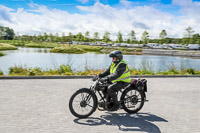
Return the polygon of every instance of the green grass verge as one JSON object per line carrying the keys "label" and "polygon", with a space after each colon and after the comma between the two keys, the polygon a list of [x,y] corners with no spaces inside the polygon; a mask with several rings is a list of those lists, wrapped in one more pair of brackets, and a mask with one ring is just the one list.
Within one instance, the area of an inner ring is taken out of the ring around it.
{"label": "green grass verge", "polygon": [[54,48],[49,52],[58,53],[69,53],[80,54],[85,53],[89,51],[93,52],[97,52],[101,50],[103,47],[94,46],[80,45],[71,45],[66,44],[58,46]]}
{"label": "green grass verge", "polygon": [[100,51],[103,53],[110,53],[110,52],[115,50],[119,50],[124,54],[130,54],[135,55],[136,54],[141,55],[142,53],[142,49],[140,48],[126,48],[112,47],[105,47]]}
{"label": "green grass verge", "polygon": [[50,52],[55,53],[70,53],[79,54],[86,53],[86,51],[80,48],[72,46],[70,47],[66,45],[64,45],[62,46],[56,47],[50,50]]}
{"label": "green grass verge", "polygon": [[14,46],[6,43],[0,43],[0,50],[16,50],[18,48]]}
{"label": "green grass verge", "polygon": [[56,43],[40,42],[35,43],[37,42],[31,42],[24,45],[26,47],[41,48],[53,48],[59,45]]}
{"label": "green grass verge", "polygon": [[[100,70],[90,70],[80,71],[76,72],[72,70],[71,66],[67,65],[61,65],[59,68],[55,69],[43,70],[40,68],[27,68],[19,66],[16,66],[9,68],[9,75],[12,76],[33,76],[56,75],[88,75],[86,76],[92,75],[96,75],[103,72]],[[156,72],[155,72],[148,70],[142,70],[130,69],[131,75],[200,75],[200,71],[194,70],[196,69],[188,68],[190,69],[179,70],[173,69],[166,71],[160,72],[162,71]]]}

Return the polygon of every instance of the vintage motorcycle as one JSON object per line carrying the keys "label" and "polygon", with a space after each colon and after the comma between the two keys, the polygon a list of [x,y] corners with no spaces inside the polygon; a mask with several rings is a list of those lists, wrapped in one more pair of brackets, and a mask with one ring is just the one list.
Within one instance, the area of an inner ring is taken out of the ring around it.
{"label": "vintage motorcycle", "polygon": [[[100,81],[99,77],[96,81],[94,81],[90,88],[82,88],[76,91],[71,97],[69,103],[69,107],[70,111],[75,117],[82,118],[86,118],[96,111],[97,108],[101,111],[108,110],[108,107],[112,107],[113,106],[112,99],[107,101],[106,98],[106,92],[109,85],[109,83],[105,82],[100,82]],[[120,102],[120,108],[118,109],[124,109],[126,112],[131,113],[136,113],[141,110],[145,102],[149,100],[146,100],[147,84],[147,80],[145,79],[141,79],[135,80],[137,79],[131,79],[131,81],[129,85],[124,88],[123,88],[118,92],[117,93],[118,97],[120,97],[119,104]],[[121,97],[118,93],[120,93],[121,91]],[[96,95],[97,92],[100,95]]]}

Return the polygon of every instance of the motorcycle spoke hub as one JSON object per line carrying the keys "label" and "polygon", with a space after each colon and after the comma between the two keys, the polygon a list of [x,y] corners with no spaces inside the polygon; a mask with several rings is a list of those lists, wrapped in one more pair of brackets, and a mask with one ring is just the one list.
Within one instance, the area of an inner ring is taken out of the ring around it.
{"label": "motorcycle spoke hub", "polygon": [[130,100],[133,105],[136,105],[138,102],[138,97],[136,96],[132,96],[131,100]]}
{"label": "motorcycle spoke hub", "polygon": [[84,100],[80,102],[80,106],[84,108],[87,106],[87,102]]}

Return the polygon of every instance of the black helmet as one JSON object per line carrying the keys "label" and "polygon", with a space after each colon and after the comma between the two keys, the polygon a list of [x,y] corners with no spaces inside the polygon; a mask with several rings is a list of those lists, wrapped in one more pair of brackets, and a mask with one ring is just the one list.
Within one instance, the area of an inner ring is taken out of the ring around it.
{"label": "black helmet", "polygon": [[120,62],[123,58],[122,52],[118,50],[114,50],[116,51],[112,51],[109,55],[109,57],[117,57],[117,62]]}

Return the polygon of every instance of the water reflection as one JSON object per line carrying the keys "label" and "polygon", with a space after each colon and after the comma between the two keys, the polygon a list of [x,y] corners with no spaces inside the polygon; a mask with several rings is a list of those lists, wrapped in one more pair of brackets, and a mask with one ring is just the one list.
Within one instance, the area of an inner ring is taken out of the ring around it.
{"label": "water reflection", "polygon": [[[18,65],[24,66],[25,65],[28,67],[39,67],[43,69],[44,70],[52,68],[57,68],[61,65],[63,64],[67,64],[71,65],[73,70],[78,71],[78,70],[93,69],[97,69],[108,68],[112,60],[108,57],[108,54],[97,54],[93,53],[77,54],[70,54],[54,53],[50,53],[50,49],[48,48],[20,48],[17,50],[5,51],[3,52],[7,54],[4,56],[0,57],[0,70],[2,70],[6,75],[8,72],[8,68],[13,66]],[[175,66],[176,68],[181,69],[181,67],[188,68],[194,68],[198,70],[200,70],[200,59],[184,58],[180,57],[164,56],[142,55],[124,55],[124,59],[128,62],[130,68],[142,69],[142,67],[152,68],[154,72],[168,70],[171,66]]]}

